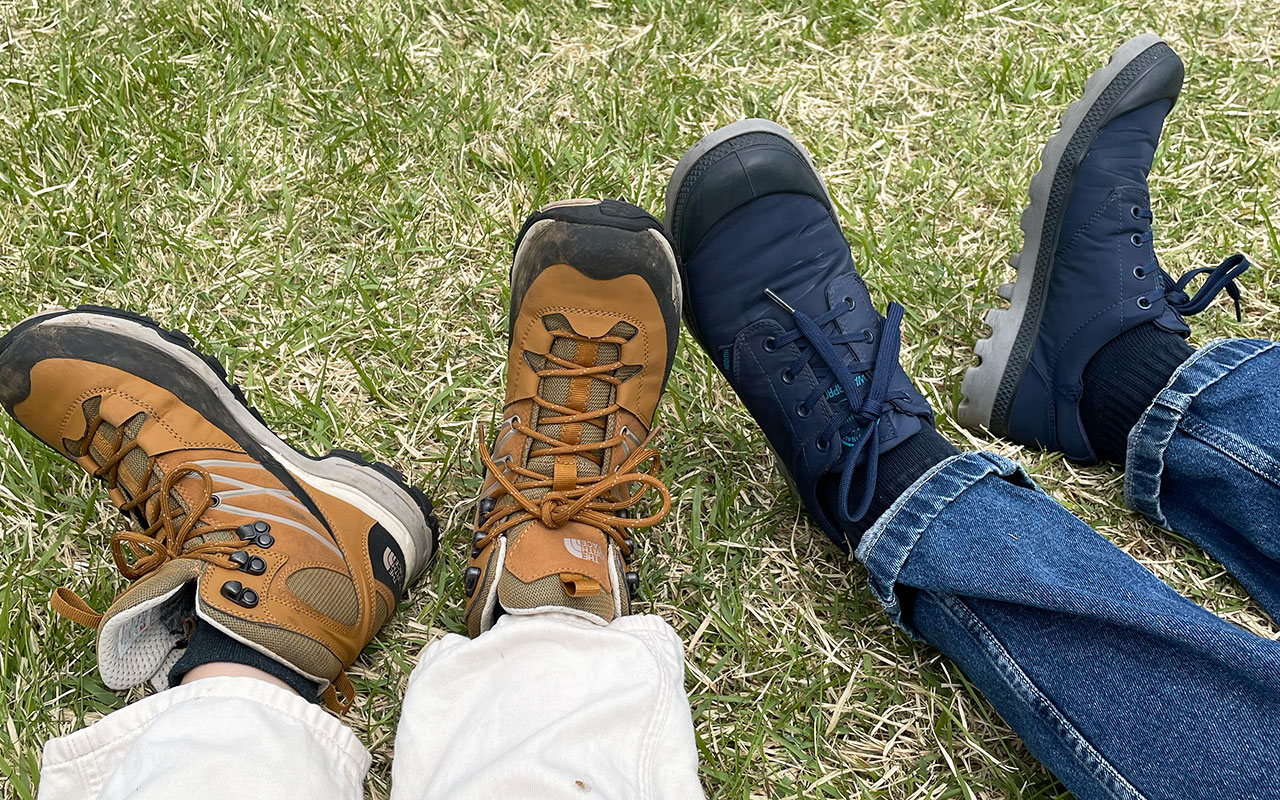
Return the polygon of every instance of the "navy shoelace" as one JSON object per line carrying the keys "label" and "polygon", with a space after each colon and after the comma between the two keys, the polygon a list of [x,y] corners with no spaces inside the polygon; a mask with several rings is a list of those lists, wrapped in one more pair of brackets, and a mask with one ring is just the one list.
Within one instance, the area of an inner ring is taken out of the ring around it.
{"label": "navy shoelace", "polygon": [[[769,289],[767,295],[793,316],[797,328],[765,341],[765,348],[771,351],[799,341],[799,355],[782,374],[782,380],[790,384],[803,368],[815,358],[830,372],[825,384],[820,380],[806,399],[796,407],[795,413],[802,418],[807,417],[819,401],[847,402],[852,411],[846,415],[836,413],[815,444],[822,452],[830,449],[838,433],[843,450],[838,494],[841,519],[847,523],[857,522],[865,515],[873,497],[876,481],[880,439],[879,422],[894,400],[909,399],[904,392],[889,394],[889,383],[897,368],[901,341],[900,328],[904,310],[898,303],[890,303],[881,329],[875,357],[872,361],[851,360],[850,352],[838,346],[862,342],[874,343],[876,334],[869,327],[856,332],[829,332],[824,328],[854,309],[853,301],[847,299],[823,314],[813,317],[795,309]],[[856,511],[849,513],[849,497],[855,469],[864,451],[866,466],[864,480]],[[859,403],[854,396],[854,387],[866,386],[868,373],[870,386]]]}
{"label": "navy shoelace", "polygon": [[[1195,315],[1205,310],[1222,290],[1232,299],[1238,321],[1242,320],[1241,291],[1235,280],[1252,265],[1244,255],[1238,253],[1231,256],[1215,267],[1205,267],[1194,269],[1175,279],[1155,262],[1144,268],[1136,268],[1135,274],[1140,280],[1153,273],[1159,275],[1159,287],[1138,299],[1143,308],[1148,308],[1159,298],[1164,297],[1171,308],[1184,316]],[[1153,218],[1152,210],[1134,206],[1131,213],[1134,217],[1151,223]],[[1136,247],[1152,242],[1153,234],[1149,228],[1143,233],[1134,235],[1132,240]],[[1202,275],[1207,276],[1202,286],[1191,295],[1187,290],[1191,282]]]}

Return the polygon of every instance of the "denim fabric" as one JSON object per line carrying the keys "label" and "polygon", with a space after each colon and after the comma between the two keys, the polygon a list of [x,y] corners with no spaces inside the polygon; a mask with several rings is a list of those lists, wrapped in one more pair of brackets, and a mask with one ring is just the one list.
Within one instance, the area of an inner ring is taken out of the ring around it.
{"label": "denim fabric", "polygon": [[1258,340],[1219,340],[1199,350],[1180,368],[1130,432],[1125,488],[1128,504],[1158,524],[1190,538],[1221,562],[1275,619],[1280,619],[1280,415],[1275,412],[1280,396],[1280,344]]}
{"label": "denim fabric", "polygon": [[868,568],[873,591],[893,619],[912,636],[929,641],[956,662],[1038,757],[1081,799],[1257,800],[1280,797],[1280,644],[1245,633],[1182,597],[1040,490],[1017,464],[990,453],[969,453],[950,458],[919,479],[867,532],[856,555]]}

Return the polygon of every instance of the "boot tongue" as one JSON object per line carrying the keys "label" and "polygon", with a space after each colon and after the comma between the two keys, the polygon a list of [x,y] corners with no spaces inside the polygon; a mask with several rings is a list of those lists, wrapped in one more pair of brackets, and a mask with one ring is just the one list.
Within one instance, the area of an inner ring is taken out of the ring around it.
{"label": "boot tongue", "polygon": [[[84,442],[63,442],[72,455],[88,455],[99,467],[117,452],[116,445],[118,440],[122,448],[129,448],[116,470],[116,487],[128,499],[132,499],[164,479],[164,473],[159,467],[149,468],[149,458],[141,447],[130,447],[140,433],[147,420],[147,413],[141,412],[126,420],[120,428],[104,420],[100,423],[94,438],[85,446]],[[136,509],[128,515],[144,530],[156,519],[159,512],[160,495],[156,494],[149,499],[143,508]],[[170,511],[175,523],[179,524],[188,509],[185,501],[175,488],[170,494]],[[101,397],[93,397],[82,405],[87,424],[96,418],[100,409]]]}
{"label": "boot tongue", "polygon": [[[610,383],[593,376],[571,377],[552,377],[542,378],[537,392],[544,400],[581,412],[596,411],[614,403],[616,388]],[[607,467],[607,454],[600,449],[576,454],[535,457],[528,462],[529,469],[551,477],[556,491],[567,491],[576,487],[578,477],[599,477]],[[587,368],[617,362],[620,355],[620,345],[612,342],[580,341],[569,336],[555,336],[550,351],[553,356]],[[599,419],[578,423],[541,423],[540,418],[563,416],[554,412],[535,407],[535,428],[546,436],[568,445],[599,443],[605,439],[611,419]],[[558,332],[572,333],[571,325],[563,315],[553,314],[544,318],[544,325],[553,335]],[[556,365],[540,354],[526,353],[526,357],[535,369],[555,369]],[[608,334],[628,338],[638,331],[628,323],[618,322]],[[529,497],[540,497],[548,490],[531,490]],[[535,442],[532,448],[540,449],[542,444]]]}
{"label": "boot tongue", "polygon": [[[620,571],[607,534],[595,527],[571,520],[555,528],[533,519],[507,534],[505,558],[496,585],[497,601],[507,613],[517,614],[572,609],[608,622],[618,614],[619,596],[613,575]],[[538,455],[527,460],[526,469],[548,477],[554,486],[525,490],[525,496],[536,501],[551,492],[567,492],[589,484],[579,482],[581,478],[599,478],[611,471],[611,452],[599,448],[572,454]],[[555,376],[541,378],[537,392],[542,399],[577,413],[596,412],[615,403],[616,386],[598,375],[577,377]],[[619,362],[621,347],[620,343],[576,338],[568,320],[561,314],[549,314],[542,322],[553,335],[550,356],[586,368]],[[578,422],[542,422],[543,418],[569,416],[534,405],[532,425],[542,435],[565,445],[594,444],[616,435],[613,416]],[[558,363],[546,355],[525,351],[525,361],[536,371],[560,369]],[[630,339],[639,331],[630,323],[618,321],[603,338]],[[496,514],[512,513],[521,509],[511,497],[500,499]],[[640,369],[624,365],[612,374],[624,381]],[[533,452],[550,446],[536,439],[529,444]]]}
{"label": "boot tongue", "polygon": [[194,617],[194,593],[186,589],[201,573],[204,563],[194,559],[177,559],[163,565],[150,575],[128,587],[103,615],[98,634],[98,664],[105,686],[116,690],[129,688],[163,675],[176,659],[176,647],[187,635],[185,621]]}
{"label": "boot tongue", "polygon": [[609,622],[616,615],[614,583],[610,569],[610,550],[607,535],[591,526],[573,522],[551,530],[538,522],[530,522],[518,537],[509,540],[502,575],[498,578],[497,589],[499,603],[509,614],[531,613],[541,609],[575,609]]}

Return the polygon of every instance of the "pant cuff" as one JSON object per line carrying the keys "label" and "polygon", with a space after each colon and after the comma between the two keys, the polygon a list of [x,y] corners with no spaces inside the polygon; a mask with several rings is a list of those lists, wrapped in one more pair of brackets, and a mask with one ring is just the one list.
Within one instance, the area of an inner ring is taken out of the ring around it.
{"label": "pant cuff", "polygon": [[1247,339],[1221,339],[1210,343],[1197,351],[1175,371],[1169,382],[1139,419],[1129,434],[1124,486],[1127,505],[1161,527],[1169,527],[1160,504],[1161,478],[1164,469],[1165,453],[1189,407],[1199,394],[1251,359],[1278,346],[1275,342]]}
{"label": "pant cuff", "polygon": [[868,570],[871,589],[893,622],[913,638],[922,639],[905,616],[902,602],[895,589],[900,575],[915,545],[940,514],[961,494],[990,474],[1030,487],[1035,485],[1018,463],[990,452],[969,452],[954,456],[936,465],[918,479],[884,512],[862,539],[854,555]]}
{"label": "pant cuff", "polygon": [[158,717],[179,704],[204,698],[219,697],[252,701],[286,717],[297,720],[318,740],[323,742],[358,790],[370,763],[370,756],[351,729],[318,705],[309,702],[293,692],[259,679],[246,677],[214,677],[195,681],[160,692],[112,712],[96,722],[68,735],[48,740],[43,748],[42,771],[61,771],[79,774],[86,786],[100,786],[109,773],[108,753],[119,753],[121,743],[136,739]]}

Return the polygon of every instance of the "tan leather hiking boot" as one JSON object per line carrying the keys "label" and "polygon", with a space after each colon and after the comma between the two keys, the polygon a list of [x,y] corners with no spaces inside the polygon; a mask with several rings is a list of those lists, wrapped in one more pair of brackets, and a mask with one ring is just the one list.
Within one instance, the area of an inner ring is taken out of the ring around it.
{"label": "tan leather hiking boot", "polygon": [[[629,529],[656,524],[670,510],[670,493],[656,477],[659,455],[648,447],[652,421],[677,349],[681,290],[675,259],[658,221],[640,209],[618,201],[575,200],[554,204],[530,216],[519,236],[513,266],[505,416],[491,452],[481,444],[487,472],[480,497],[471,559],[465,578],[468,629],[473,637],[488,629],[502,613],[528,614],[551,610],[573,613],[604,623],[628,613],[640,579],[628,566],[634,546]],[[635,518],[629,510],[647,494],[658,494],[662,507],[649,517]]]}
{"label": "tan leather hiking boot", "polygon": [[110,537],[111,553],[124,576],[132,581],[103,615],[65,588],[55,591],[54,608],[74,621],[98,628],[98,666],[107,687],[122,689],[165,676],[179,656],[196,618],[312,680],[331,708],[340,709],[339,691],[349,705],[353,692],[344,672],[392,613],[407,584],[422,572],[436,549],[437,524],[428,499],[388,466],[365,464],[357,454],[337,451],[318,459],[301,454],[271,432],[214,360],[201,356],[183,334],[166,331],[147,318],[114,309],[85,307],[31,317],[0,340],[0,402],[24,428],[107,484],[113,501],[134,528]]}

